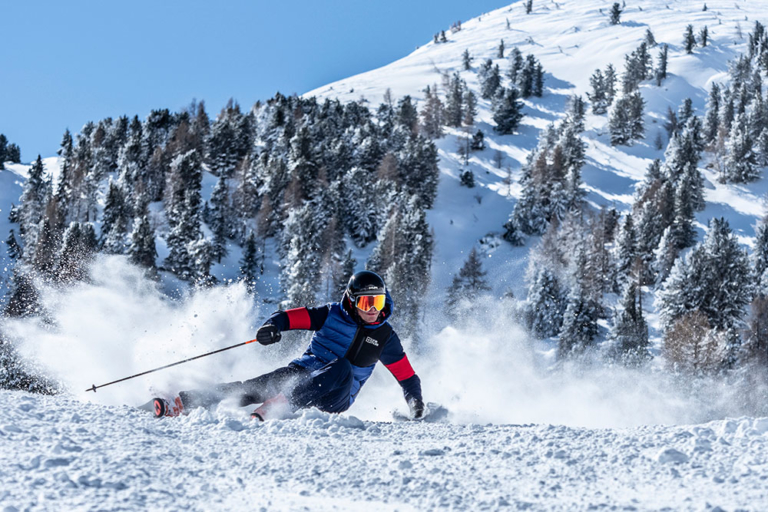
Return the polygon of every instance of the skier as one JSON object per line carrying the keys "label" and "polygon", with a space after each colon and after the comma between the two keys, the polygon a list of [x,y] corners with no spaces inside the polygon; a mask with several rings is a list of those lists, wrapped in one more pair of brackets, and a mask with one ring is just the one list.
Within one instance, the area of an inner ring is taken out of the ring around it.
{"label": "skier", "polygon": [[286,366],[250,380],[217,385],[212,390],[182,391],[172,403],[162,398],[152,399],[156,417],[180,415],[185,409],[211,406],[230,396],[239,396],[240,407],[260,403],[250,416],[261,421],[272,418],[279,418],[290,412],[303,408],[314,407],[326,412],[339,413],[348,409],[354,402],[360,390],[372,373],[377,362],[381,361],[400,383],[413,419],[420,418],[424,412],[420,380],[414,371],[403,349],[399,338],[388,322],[393,312],[393,303],[382,278],[372,271],[361,271],[351,277],[341,301],[318,307],[305,307],[275,312],[257,331],[257,341],[264,346],[280,341],[282,331],[298,329],[315,331],[306,352]]}

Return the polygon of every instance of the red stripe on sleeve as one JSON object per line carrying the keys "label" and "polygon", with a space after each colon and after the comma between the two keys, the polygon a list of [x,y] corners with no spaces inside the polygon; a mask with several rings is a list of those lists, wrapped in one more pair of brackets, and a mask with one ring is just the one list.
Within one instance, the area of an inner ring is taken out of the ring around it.
{"label": "red stripe on sleeve", "polygon": [[389,365],[385,365],[389,371],[393,374],[398,381],[402,381],[412,377],[415,373],[406,355],[402,359],[396,362]]}
{"label": "red stripe on sleeve", "polygon": [[302,307],[302,308],[289,309],[284,312],[288,315],[289,325],[289,329],[305,329],[307,330],[311,328],[311,321],[308,310]]}

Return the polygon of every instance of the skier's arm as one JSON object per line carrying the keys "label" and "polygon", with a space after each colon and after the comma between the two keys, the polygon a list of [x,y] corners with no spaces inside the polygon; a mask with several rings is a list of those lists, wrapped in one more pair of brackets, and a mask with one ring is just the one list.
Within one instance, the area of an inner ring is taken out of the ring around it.
{"label": "skier's arm", "polygon": [[403,390],[404,396],[412,410],[420,408],[423,412],[423,403],[420,379],[413,369],[402,347],[399,337],[393,332],[380,356],[380,360],[395,377]]}
{"label": "skier's arm", "polygon": [[275,312],[262,326],[257,333],[257,339],[261,344],[266,345],[274,343],[280,340],[282,331],[301,329],[306,330],[317,330],[322,327],[327,318],[330,307],[327,305],[321,307],[311,308],[304,307]]}

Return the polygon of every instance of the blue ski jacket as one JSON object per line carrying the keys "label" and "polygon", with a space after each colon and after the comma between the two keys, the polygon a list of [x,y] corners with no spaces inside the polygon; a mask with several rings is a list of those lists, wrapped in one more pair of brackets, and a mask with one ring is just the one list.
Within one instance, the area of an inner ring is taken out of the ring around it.
{"label": "blue ski jacket", "polygon": [[[331,303],[318,307],[302,307],[274,313],[267,321],[282,331],[300,329],[315,331],[307,349],[302,356],[294,360],[292,364],[314,371],[337,359],[348,358],[352,364],[353,380],[349,405],[353,403],[362,387],[372,374],[377,360],[382,362],[393,375],[402,388],[406,402],[413,398],[422,400],[421,384],[409,361],[398,336],[391,327],[384,327],[391,317],[393,310],[393,302],[388,292],[386,305],[379,318],[379,322],[374,324],[365,324],[356,313],[354,307],[346,297],[340,302]],[[349,351],[356,339],[359,346],[352,350],[360,351],[360,344],[369,352],[369,357],[350,358]],[[386,339],[378,340],[376,334],[387,336]]]}

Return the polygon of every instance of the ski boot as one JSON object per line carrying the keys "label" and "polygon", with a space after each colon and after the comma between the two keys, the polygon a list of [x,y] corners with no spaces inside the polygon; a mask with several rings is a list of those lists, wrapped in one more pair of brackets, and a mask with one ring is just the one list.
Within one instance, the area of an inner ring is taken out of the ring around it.
{"label": "ski boot", "polygon": [[288,399],[281,393],[267,400],[254,410],[251,416],[252,419],[256,419],[263,422],[268,419],[281,419],[287,416],[291,412],[291,408]]}
{"label": "ski boot", "polygon": [[167,417],[173,417],[180,416],[184,411],[184,407],[180,397],[177,397],[171,402],[163,398],[154,398],[152,401],[154,414],[156,418]]}

